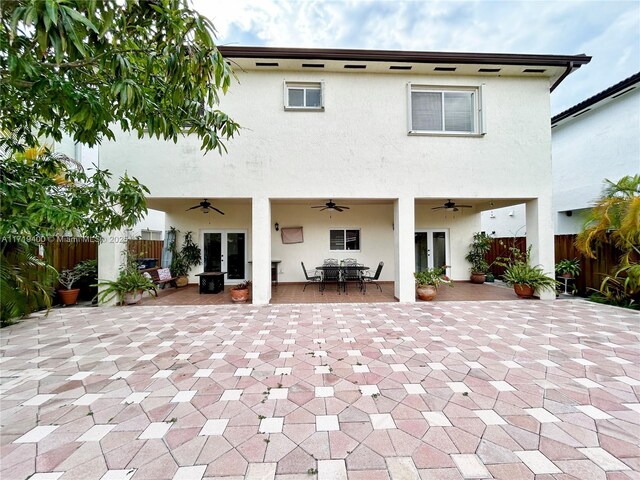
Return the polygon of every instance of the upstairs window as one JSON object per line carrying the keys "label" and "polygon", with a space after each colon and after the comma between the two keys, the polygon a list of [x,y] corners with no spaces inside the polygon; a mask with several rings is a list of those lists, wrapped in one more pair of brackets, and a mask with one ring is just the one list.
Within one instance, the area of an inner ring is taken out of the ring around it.
{"label": "upstairs window", "polygon": [[477,134],[482,133],[481,126],[480,89],[437,89],[426,87],[410,85],[409,94],[409,134]]}
{"label": "upstairs window", "polygon": [[330,232],[330,250],[339,251],[345,251],[360,250],[360,229],[332,229]]}
{"label": "upstairs window", "polygon": [[286,82],[284,95],[285,105],[285,110],[324,110],[323,93],[323,82],[312,82],[308,83],[292,82]]}

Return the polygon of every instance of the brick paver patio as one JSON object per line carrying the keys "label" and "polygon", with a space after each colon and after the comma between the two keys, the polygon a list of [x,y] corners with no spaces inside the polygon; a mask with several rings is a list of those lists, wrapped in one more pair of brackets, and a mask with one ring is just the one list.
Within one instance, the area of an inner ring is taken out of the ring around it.
{"label": "brick paver patio", "polygon": [[519,301],[477,302],[276,305],[137,307],[104,309],[76,308],[53,311],[48,317],[29,320],[0,332],[1,479],[6,480],[236,479],[439,480],[470,478],[586,480],[640,478],[640,349],[640,314],[578,300],[551,302]]}

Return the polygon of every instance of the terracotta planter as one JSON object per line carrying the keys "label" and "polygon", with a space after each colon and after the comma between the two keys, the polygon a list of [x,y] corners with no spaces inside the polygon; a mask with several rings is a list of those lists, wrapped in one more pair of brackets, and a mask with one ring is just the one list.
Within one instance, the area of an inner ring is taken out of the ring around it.
{"label": "terracotta planter", "polygon": [[69,289],[71,290],[63,289],[59,289],[58,292],[62,305],[72,305],[76,304],[81,289]]}
{"label": "terracotta planter", "polygon": [[523,298],[532,298],[534,293],[534,289],[531,286],[523,284],[514,284],[514,290],[518,297]]}
{"label": "terracotta planter", "polygon": [[188,285],[188,276],[181,276],[176,278],[176,286],[179,287],[184,287]]}
{"label": "terracotta planter", "polygon": [[419,299],[425,301],[431,301],[435,299],[437,294],[437,288],[431,285],[424,285],[422,286],[418,286],[416,290]]}
{"label": "terracotta planter", "polygon": [[476,284],[483,284],[485,281],[485,274],[481,273],[471,273],[470,282]]}
{"label": "terracotta planter", "polygon": [[563,278],[573,278],[572,275],[573,274],[568,273],[564,273],[560,275]]}
{"label": "terracotta planter", "polygon": [[249,297],[249,290],[248,288],[246,289],[239,290],[235,289],[230,289],[232,301],[236,303],[243,303],[247,301]]}
{"label": "terracotta planter", "polygon": [[129,292],[125,293],[124,298],[124,303],[128,305],[130,305],[138,303],[142,298],[143,292],[141,291],[137,291],[135,292]]}

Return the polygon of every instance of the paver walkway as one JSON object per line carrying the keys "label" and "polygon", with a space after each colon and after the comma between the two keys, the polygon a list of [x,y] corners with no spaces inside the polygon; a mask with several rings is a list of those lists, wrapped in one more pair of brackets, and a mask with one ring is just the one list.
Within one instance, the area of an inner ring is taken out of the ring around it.
{"label": "paver walkway", "polygon": [[640,477],[640,315],[635,312],[573,300],[569,301],[453,302],[436,304],[346,304],[255,306],[137,307],[104,309],[78,308],[53,311],[48,317],[29,320],[0,332],[1,479],[6,480],[240,479],[440,480],[467,478],[615,480]]}

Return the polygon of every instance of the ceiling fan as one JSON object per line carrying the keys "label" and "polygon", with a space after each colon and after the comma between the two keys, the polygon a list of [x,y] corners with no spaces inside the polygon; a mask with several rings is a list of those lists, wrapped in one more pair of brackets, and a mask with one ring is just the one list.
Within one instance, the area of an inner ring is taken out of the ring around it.
{"label": "ceiling fan", "polygon": [[472,208],[472,206],[468,205],[459,205],[454,202],[451,201],[451,199],[447,199],[449,200],[446,202],[441,206],[436,207],[432,207],[432,210],[444,209],[455,212],[462,208]]}
{"label": "ceiling fan", "polygon": [[349,209],[350,207],[338,205],[335,203],[330,199],[328,202],[323,205],[317,206],[313,206],[310,208],[317,208],[322,209],[319,211],[328,210],[326,209],[334,210],[340,212],[341,212],[346,209]]}
{"label": "ceiling fan", "polygon": [[199,204],[187,209],[187,211],[195,209],[200,208],[202,209],[203,213],[208,213],[210,209],[215,211],[221,214],[222,215],[224,215],[224,212],[212,206],[212,204],[206,199],[199,203]]}

